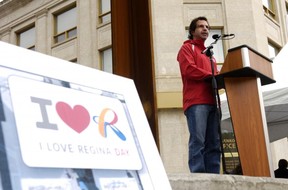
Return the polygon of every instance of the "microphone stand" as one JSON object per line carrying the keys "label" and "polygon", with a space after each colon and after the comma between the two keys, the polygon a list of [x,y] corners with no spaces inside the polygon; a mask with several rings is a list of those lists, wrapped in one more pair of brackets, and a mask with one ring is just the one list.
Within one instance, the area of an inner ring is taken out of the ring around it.
{"label": "microphone stand", "polygon": [[203,51],[201,52],[210,58],[211,67],[212,75],[212,82],[213,94],[215,98],[217,112],[219,117],[218,118],[219,125],[218,130],[220,140],[220,144],[222,155],[222,162],[224,174],[228,173],[227,172],[226,168],[226,164],[224,150],[222,139],[221,127],[222,111],[221,112],[220,98],[218,90],[217,83],[214,72],[213,55],[214,54],[212,48],[213,50],[213,45],[217,43],[221,36],[218,36],[213,43],[212,43]]}

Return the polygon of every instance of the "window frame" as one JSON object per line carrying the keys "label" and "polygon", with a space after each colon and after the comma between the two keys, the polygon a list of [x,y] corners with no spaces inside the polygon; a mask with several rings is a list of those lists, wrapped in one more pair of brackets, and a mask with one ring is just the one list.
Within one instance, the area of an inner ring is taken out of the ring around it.
{"label": "window frame", "polygon": [[[273,60],[277,55],[280,51],[280,47],[276,45],[276,44],[269,40],[268,39],[268,44],[269,58]],[[271,50],[275,51],[273,53],[275,54],[273,58],[273,56],[271,56]]]}
{"label": "window frame", "polygon": [[[25,48],[31,50],[35,50],[36,48],[36,28],[35,23],[31,23],[33,24],[28,25],[25,27],[21,29],[16,32],[15,31],[17,38],[16,36],[17,40],[16,39],[17,46]],[[34,28],[35,33],[34,38],[34,45],[28,46],[29,47],[20,46],[21,37],[21,33],[22,34],[32,29]]]}
{"label": "window frame", "polygon": [[[103,72],[113,73],[113,57],[112,46],[110,46],[105,48],[104,48],[100,50],[99,51],[99,56],[100,70],[105,71]],[[107,71],[109,70],[105,70],[104,65],[105,67],[104,58],[104,52],[108,50],[111,50],[111,70]]]}
{"label": "window frame", "polygon": [[[56,12],[53,13],[53,21],[54,25],[53,38],[53,44],[58,44],[63,43],[72,39],[78,38],[77,37],[78,32],[77,29],[78,29],[77,24],[77,7],[75,3],[61,9]],[[75,8],[76,10],[76,18],[75,23],[76,21],[76,26],[69,28],[62,32],[58,33],[57,32],[57,26],[58,22],[57,18],[58,16],[67,12]],[[59,41],[59,39],[62,35],[63,39],[62,40],[60,39]],[[70,35],[71,33],[76,33],[71,35]]]}
{"label": "window frame", "polygon": [[[98,9],[99,13],[98,16],[98,20],[99,24],[104,24],[111,23],[111,0],[100,0],[98,1],[99,11]],[[108,2],[106,1],[110,1],[109,4],[110,4],[110,8],[109,11],[103,12],[102,7],[102,3],[103,1]],[[110,15],[110,19],[107,21],[102,21],[104,20],[103,18],[107,16]]]}
{"label": "window frame", "polygon": [[262,1],[264,14],[271,18],[273,18],[275,21],[276,17],[276,10],[275,1],[273,0],[267,0],[268,5],[267,6],[265,5],[263,0]]}

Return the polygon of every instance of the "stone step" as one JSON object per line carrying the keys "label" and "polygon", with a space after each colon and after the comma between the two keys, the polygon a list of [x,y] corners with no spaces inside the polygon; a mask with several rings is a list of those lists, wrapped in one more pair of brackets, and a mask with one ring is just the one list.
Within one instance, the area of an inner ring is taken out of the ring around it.
{"label": "stone step", "polygon": [[172,188],[172,190],[288,190],[288,179],[273,178],[267,177],[254,177],[238,175],[208,174],[198,174],[195,173],[191,174],[167,174]]}

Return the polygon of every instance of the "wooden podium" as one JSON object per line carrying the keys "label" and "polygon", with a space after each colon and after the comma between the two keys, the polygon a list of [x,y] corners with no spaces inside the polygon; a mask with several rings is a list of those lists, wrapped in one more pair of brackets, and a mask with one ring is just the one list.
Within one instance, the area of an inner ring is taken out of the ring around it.
{"label": "wooden podium", "polygon": [[270,155],[270,150],[268,132],[261,87],[263,85],[274,83],[272,69],[271,60],[265,57],[246,45],[244,45],[229,50],[222,68],[219,75],[216,76],[219,89],[225,88],[226,93],[233,127],[242,169],[243,175],[252,176],[261,176],[272,177],[274,176],[274,172]]}

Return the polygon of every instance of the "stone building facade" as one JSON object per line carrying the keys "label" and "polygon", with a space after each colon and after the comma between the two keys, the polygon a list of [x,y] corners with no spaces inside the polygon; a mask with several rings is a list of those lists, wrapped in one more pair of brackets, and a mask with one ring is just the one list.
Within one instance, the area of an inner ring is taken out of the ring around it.
{"label": "stone building facade", "polygon": [[[189,134],[182,108],[182,86],[178,63],[176,59],[177,53],[183,41],[187,39],[187,29],[192,18],[199,16],[207,16],[213,33],[232,33],[236,35],[234,39],[221,42],[219,51],[215,52],[220,64],[224,62],[224,58],[229,48],[245,44],[251,47],[267,57],[274,57],[288,41],[288,0],[235,0],[231,1],[225,0],[150,0],[151,28],[153,39],[153,52],[156,89],[159,141],[159,150],[167,173],[188,173],[187,161],[188,155],[187,143]],[[109,9],[104,12],[105,8],[101,0],[2,0],[0,4],[0,40],[17,45],[22,45],[21,41],[27,35],[33,34],[35,38],[30,39],[30,46],[26,47],[36,51],[90,67],[111,72],[111,48],[112,44],[111,35],[111,21],[109,17]],[[62,22],[60,16],[67,12],[75,19],[75,23],[70,23],[67,29],[60,30],[58,24]],[[76,12],[69,12],[71,9]]]}

